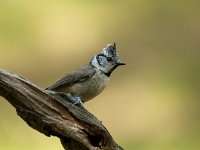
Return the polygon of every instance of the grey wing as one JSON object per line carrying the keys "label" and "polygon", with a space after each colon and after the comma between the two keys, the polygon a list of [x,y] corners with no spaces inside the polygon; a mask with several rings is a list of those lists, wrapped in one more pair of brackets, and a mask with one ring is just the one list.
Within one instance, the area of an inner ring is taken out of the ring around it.
{"label": "grey wing", "polygon": [[85,66],[68,74],[62,78],[61,79],[51,86],[45,89],[50,90],[57,90],[63,87],[67,87],[72,85],[73,84],[78,82],[82,82],[90,78],[94,75],[96,71],[92,66],[88,65]]}

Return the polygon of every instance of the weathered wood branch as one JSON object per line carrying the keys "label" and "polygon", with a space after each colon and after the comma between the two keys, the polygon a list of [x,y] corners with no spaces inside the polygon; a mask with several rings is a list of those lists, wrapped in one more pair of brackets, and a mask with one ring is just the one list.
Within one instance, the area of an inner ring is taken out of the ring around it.
{"label": "weathered wood branch", "polygon": [[62,97],[58,95],[52,95],[47,91],[43,89],[38,87],[32,83],[21,77],[13,73],[4,70],[0,70],[0,95],[7,99],[10,104],[15,107],[18,115],[31,127],[47,136],[56,136],[60,139],[62,144],[65,149],[74,150],[123,150],[114,140],[107,130],[97,118],[86,110],[85,108],[76,106],[68,101],[67,99]]}

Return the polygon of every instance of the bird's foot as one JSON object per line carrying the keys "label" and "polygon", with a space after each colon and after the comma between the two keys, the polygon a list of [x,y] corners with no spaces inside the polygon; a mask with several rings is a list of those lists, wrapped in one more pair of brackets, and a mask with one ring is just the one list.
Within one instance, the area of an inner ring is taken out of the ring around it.
{"label": "bird's foot", "polygon": [[80,97],[76,96],[73,96],[69,95],[71,96],[68,95],[69,100],[70,99],[72,103],[78,106],[82,107],[83,105],[83,103]]}
{"label": "bird's foot", "polygon": [[56,92],[48,90],[47,90],[49,94],[54,95],[56,95],[63,99],[67,99],[75,105],[80,106],[78,107],[83,107],[83,103],[80,97],[76,96],[72,96],[69,92],[68,94],[60,92]]}

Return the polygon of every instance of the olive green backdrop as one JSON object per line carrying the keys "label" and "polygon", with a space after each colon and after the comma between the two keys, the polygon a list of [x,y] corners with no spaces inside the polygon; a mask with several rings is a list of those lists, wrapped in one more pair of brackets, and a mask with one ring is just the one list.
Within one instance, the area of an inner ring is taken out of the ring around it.
{"label": "olive green backdrop", "polygon": [[[172,1],[162,0],[112,0],[108,1],[104,0],[99,1],[91,0],[82,1],[64,0],[0,0],[0,67],[23,76],[38,85],[44,88],[51,84],[68,72],[85,64],[108,43],[116,42],[120,56],[127,65],[119,68],[112,74],[111,82],[105,91],[93,100],[85,104],[85,107],[99,118],[111,133],[118,143],[128,150],[199,150],[200,146],[200,73],[200,2],[197,0],[184,1],[176,0]],[[20,118],[16,114],[15,110],[6,100],[0,97],[0,149],[5,150],[42,150],[46,149],[51,150],[62,150],[62,147],[58,139],[54,137],[48,138],[32,129]]]}

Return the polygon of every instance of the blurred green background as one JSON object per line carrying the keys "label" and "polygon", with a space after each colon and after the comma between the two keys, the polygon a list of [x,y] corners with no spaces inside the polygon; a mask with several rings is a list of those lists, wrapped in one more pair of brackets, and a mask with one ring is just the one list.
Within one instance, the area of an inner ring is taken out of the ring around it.
{"label": "blurred green background", "polygon": [[[23,76],[38,85],[44,88],[51,84],[68,72],[85,64],[108,43],[116,42],[120,56],[127,65],[119,68],[112,74],[112,78],[110,83],[106,90],[92,101],[85,104],[85,107],[99,118],[111,133],[117,142],[123,147],[128,150],[200,150],[200,103],[199,99],[200,95],[200,22],[200,1],[196,0],[184,1],[176,0],[172,1],[162,0],[130,0],[122,1],[116,0],[104,1],[106,0],[98,1],[91,0],[83,1],[79,0],[75,1],[69,0],[36,0],[32,1],[18,0],[0,0],[0,67]],[[0,150],[42,150],[46,149],[53,150],[61,150],[63,149],[58,139],[54,137],[48,138],[29,127],[22,119],[17,116],[13,107],[5,100],[1,96],[0,101]]]}

